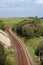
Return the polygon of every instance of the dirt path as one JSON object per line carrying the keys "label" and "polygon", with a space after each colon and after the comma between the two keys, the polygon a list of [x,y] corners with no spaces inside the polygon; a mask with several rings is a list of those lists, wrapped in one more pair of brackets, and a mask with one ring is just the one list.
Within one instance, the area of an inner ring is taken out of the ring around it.
{"label": "dirt path", "polygon": [[[7,29],[7,32],[9,36],[15,44],[17,49],[17,65],[37,65],[34,61],[26,47],[23,41],[16,35],[10,30],[12,29]],[[14,44],[13,45],[14,47]]]}

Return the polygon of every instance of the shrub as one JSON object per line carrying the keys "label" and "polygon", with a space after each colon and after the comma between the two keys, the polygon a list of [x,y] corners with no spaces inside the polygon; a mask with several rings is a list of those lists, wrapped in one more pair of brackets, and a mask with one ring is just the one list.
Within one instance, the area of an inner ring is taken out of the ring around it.
{"label": "shrub", "polygon": [[38,57],[39,55],[39,54],[42,50],[43,52],[43,41],[41,41],[37,48],[36,47],[35,53]]}

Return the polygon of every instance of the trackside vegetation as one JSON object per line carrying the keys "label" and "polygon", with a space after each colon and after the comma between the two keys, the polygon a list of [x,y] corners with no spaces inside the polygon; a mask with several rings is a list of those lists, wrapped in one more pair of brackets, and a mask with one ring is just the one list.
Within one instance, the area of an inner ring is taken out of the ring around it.
{"label": "trackside vegetation", "polygon": [[17,33],[17,34],[22,36],[26,38],[31,38],[36,37],[43,36],[43,26],[41,26],[41,22],[39,18],[36,17],[31,20],[24,20],[20,23],[16,25],[16,28],[13,27],[13,31],[14,29]]}
{"label": "trackside vegetation", "polygon": [[[43,40],[43,27],[41,19],[36,16],[36,17],[31,18],[33,19],[25,19],[23,20],[14,27],[13,28],[12,30],[17,33],[17,35],[21,37],[22,39],[26,44],[28,48],[29,50],[30,48],[30,52],[36,61],[39,65],[41,65],[43,64],[39,62],[39,52],[42,50],[43,50],[43,44],[43,43],[41,43]],[[41,44],[42,46],[40,46]],[[39,50],[40,48],[41,50]],[[42,49],[41,49],[41,48],[42,48]]]}
{"label": "trackside vegetation", "polygon": [[13,64],[14,65],[14,54],[13,51],[14,53],[13,48],[7,49],[5,49],[4,45],[1,41],[0,43],[0,65],[12,65]]}

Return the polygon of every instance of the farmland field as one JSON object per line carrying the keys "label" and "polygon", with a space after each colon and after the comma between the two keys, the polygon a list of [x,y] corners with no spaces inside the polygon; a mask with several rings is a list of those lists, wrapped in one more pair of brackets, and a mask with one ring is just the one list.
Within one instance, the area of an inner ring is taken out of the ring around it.
{"label": "farmland field", "polygon": [[[1,19],[4,23],[4,24],[8,26],[8,25],[12,26],[17,24],[23,20],[26,19],[31,19],[28,17],[25,17],[21,18],[0,18],[0,21]],[[42,24],[43,26],[43,19],[41,19]]]}
{"label": "farmland field", "polygon": [[[28,17],[24,17],[22,18],[0,18],[0,20],[2,20],[3,21],[5,25],[9,25],[12,26],[17,24],[23,20],[26,19],[31,19]],[[43,26],[43,19],[41,19],[42,24]]]}
{"label": "farmland field", "polygon": [[8,26],[8,25],[12,26],[17,24],[25,18],[0,18],[0,20],[2,20],[4,24]]}

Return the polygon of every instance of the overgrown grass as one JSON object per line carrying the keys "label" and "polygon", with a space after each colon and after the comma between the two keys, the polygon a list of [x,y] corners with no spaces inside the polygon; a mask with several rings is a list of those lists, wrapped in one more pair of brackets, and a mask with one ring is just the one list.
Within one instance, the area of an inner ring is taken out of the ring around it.
{"label": "overgrown grass", "polygon": [[32,56],[34,59],[38,64],[39,65],[40,65],[39,58],[39,57],[35,55],[35,50],[39,44],[43,39],[43,37],[39,37],[37,38],[32,38],[27,40],[24,38],[21,39],[25,42],[25,43]]}
{"label": "overgrown grass", "polygon": [[8,48],[10,49],[6,49],[7,57],[7,58],[9,61],[10,65],[14,65],[15,63],[14,53],[14,49],[12,48]]}

